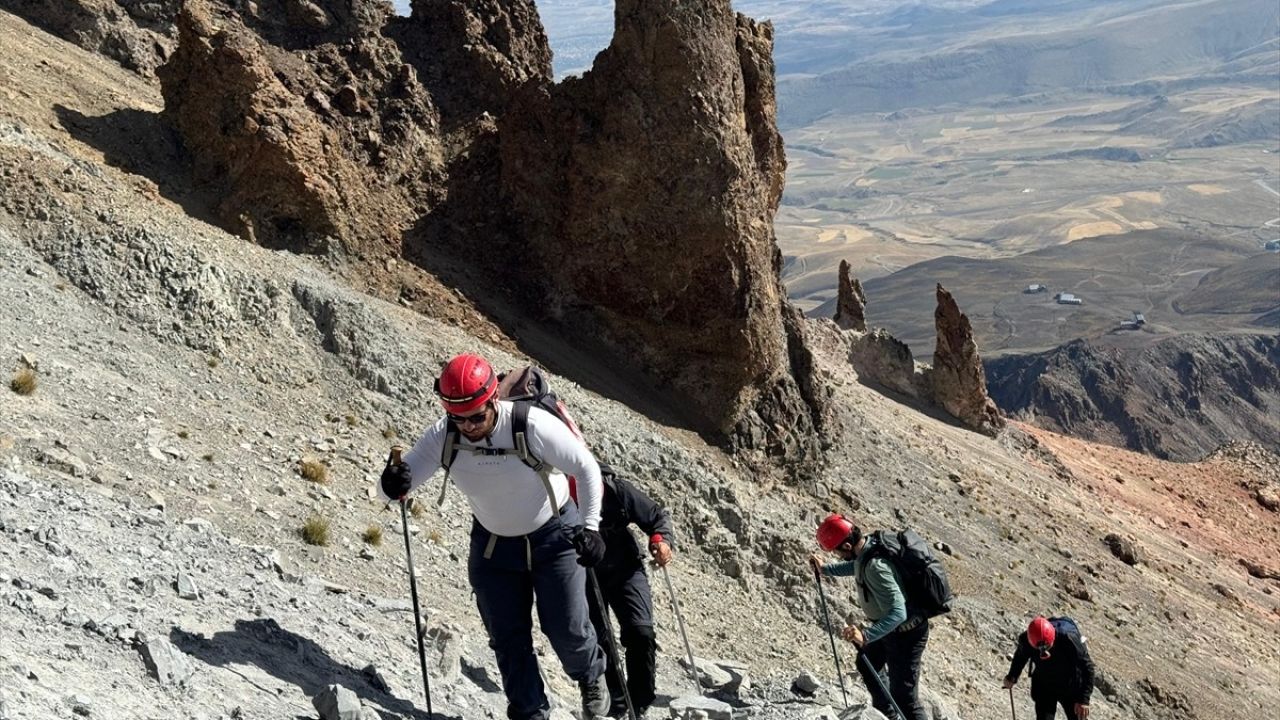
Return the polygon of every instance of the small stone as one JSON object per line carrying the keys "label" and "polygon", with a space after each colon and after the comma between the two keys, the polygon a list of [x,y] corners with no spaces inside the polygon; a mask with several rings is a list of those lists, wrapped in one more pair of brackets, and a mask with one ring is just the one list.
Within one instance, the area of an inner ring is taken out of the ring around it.
{"label": "small stone", "polygon": [[391,694],[391,690],[390,686],[382,672],[375,665],[371,664],[362,669],[362,673],[372,687],[384,693]]}
{"label": "small stone", "polygon": [[1142,561],[1141,554],[1137,545],[1133,540],[1122,537],[1115,533],[1110,533],[1104,537],[1104,541],[1108,546],[1114,556],[1129,565],[1136,565]]}
{"label": "small stone", "polygon": [[88,467],[84,460],[69,452],[57,448],[53,448],[40,453],[39,459],[42,463],[56,471],[80,478],[88,477]]}
{"label": "small stone", "polygon": [[176,589],[179,597],[188,600],[194,600],[199,599],[200,595],[198,587],[193,577],[185,573],[181,573],[177,576],[176,585]]}
{"label": "small stone", "polygon": [[152,677],[158,680],[162,686],[182,686],[192,674],[193,670],[185,655],[164,637],[147,640],[139,647],[144,663]]}
{"label": "small stone", "polygon": [[[730,673],[723,669],[713,661],[702,658],[695,657],[694,660],[701,685],[706,688],[718,690],[724,688],[733,682],[734,678]],[[679,662],[688,670],[688,660],[682,657]]]}
{"label": "small stone", "polygon": [[81,694],[76,694],[67,698],[67,703],[71,708],[73,713],[80,716],[89,716],[91,713],[91,702],[89,698]]}
{"label": "small stone", "polygon": [[684,696],[672,700],[669,706],[671,718],[678,720],[685,720],[689,718],[704,718],[708,720],[733,720],[733,707],[723,701],[697,696]]}
{"label": "small stone", "polygon": [[150,509],[157,509],[162,512],[166,510],[166,502],[164,496],[154,491],[148,491],[146,494],[150,502],[147,508]]}
{"label": "small stone", "polygon": [[810,672],[804,671],[797,676],[793,681],[791,691],[799,695],[811,697],[821,689],[822,685]]}

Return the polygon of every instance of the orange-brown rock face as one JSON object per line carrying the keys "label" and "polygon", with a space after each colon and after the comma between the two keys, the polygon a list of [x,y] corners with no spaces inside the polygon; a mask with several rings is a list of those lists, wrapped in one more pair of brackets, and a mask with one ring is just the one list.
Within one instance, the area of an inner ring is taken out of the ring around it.
{"label": "orange-brown rock face", "polygon": [[[179,17],[179,47],[170,61],[158,71],[165,100],[165,115],[178,130],[192,159],[194,179],[219,199],[213,211],[225,227],[261,244],[304,251],[324,251],[332,238],[350,250],[362,250],[397,234],[412,221],[429,193],[429,181],[439,164],[437,118],[413,68],[401,61],[395,45],[378,34],[385,8],[371,1],[254,5],[258,12],[244,17],[218,4],[192,0]],[[306,23],[291,24],[304,9],[309,12]]]}
{"label": "orange-brown rock face", "polygon": [[1005,425],[1005,420],[987,393],[984,371],[977,349],[969,320],[959,309],[952,295],[939,284],[936,289],[937,305],[935,316],[937,339],[931,376],[935,401],[964,424],[983,433],[994,435]]}
{"label": "orange-brown rock face", "polygon": [[796,457],[815,441],[820,402],[804,375],[800,323],[783,323],[788,307],[780,278],[772,225],[786,165],[774,119],[772,27],[732,13],[727,0],[667,0],[663,2],[618,1],[615,36],[589,73],[558,85],[529,88],[501,122],[503,189],[553,285],[548,294],[567,322],[597,331],[613,348],[631,357],[685,401],[706,430]]}

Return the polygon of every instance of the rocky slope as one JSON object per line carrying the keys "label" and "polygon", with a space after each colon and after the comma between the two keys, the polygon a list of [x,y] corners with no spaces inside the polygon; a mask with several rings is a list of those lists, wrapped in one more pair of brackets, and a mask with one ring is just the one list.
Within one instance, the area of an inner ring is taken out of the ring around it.
{"label": "rocky slope", "polygon": [[1140,348],[1117,348],[1100,341],[1078,340],[1045,353],[1002,356],[986,363],[987,385],[996,403],[1006,412],[1040,426],[1074,436],[1150,453],[1160,457],[1184,461],[1199,459],[1229,440],[1253,439],[1274,450],[1280,449],[1280,338],[1274,335],[1180,335]]}
{"label": "rocky slope", "polygon": [[[194,217],[178,184],[160,185],[138,167],[110,162],[108,138],[129,118],[160,111],[158,87],[0,12],[0,39],[9,54],[0,75],[0,330],[0,535],[0,712],[7,720],[55,717],[315,717],[310,696],[329,682],[344,685],[383,717],[423,717],[397,518],[367,495],[393,436],[409,438],[436,416],[428,382],[444,358],[461,349],[480,349],[503,367],[530,361],[502,331],[479,320],[452,291],[430,296],[443,321],[405,308],[425,298],[379,299],[340,262],[256,246]],[[669,505],[684,537],[673,572],[697,653],[745,666],[752,682],[717,694],[760,720],[829,717],[841,703],[804,560],[818,519],[831,508],[853,513],[868,527],[912,526],[939,543],[960,598],[954,612],[934,623],[922,681],[940,717],[1007,718],[1009,697],[997,689],[1014,635],[1035,612],[1069,613],[1084,625],[1103,673],[1094,711],[1123,719],[1263,717],[1280,702],[1273,555],[1280,538],[1280,516],[1269,506],[1280,462],[1264,450],[1244,447],[1196,464],[1174,464],[1018,425],[991,439],[909,407],[855,381],[845,346],[813,342],[812,364],[832,389],[831,407],[840,421],[822,469],[794,477],[755,469],[679,425],[663,424],[558,375],[554,379],[601,455]],[[437,716],[470,719],[501,715],[495,670],[465,584],[466,511],[452,492],[444,507],[429,506],[413,519],[418,576],[428,597]],[[685,692],[673,619],[664,606],[658,613],[663,703]],[[330,521],[329,545],[307,545],[298,530],[312,516]],[[791,694],[791,681],[804,669],[823,683],[815,699]],[[8,389],[11,373],[33,365],[37,387],[27,396]],[[549,664],[548,680],[560,703],[572,703],[572,685]],[[327,482],[310,484],[298,473],[303,459],[327,466]],[[1136,548],[1133,565],[1111,553],[1111,535]],[[852,612],[846,585],[829,593],[837,614]],[[361,538],[372,526],[383,529],[385,546],[367,545]],[[372,662],[386,685],[362,671]]]}

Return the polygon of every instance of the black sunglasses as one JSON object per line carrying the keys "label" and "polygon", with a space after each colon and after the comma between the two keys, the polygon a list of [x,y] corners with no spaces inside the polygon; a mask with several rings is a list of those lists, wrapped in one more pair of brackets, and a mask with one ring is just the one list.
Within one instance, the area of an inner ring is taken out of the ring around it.
{"label": "black sunglasses", "polygon": [[488,417],[490,407],[487,403],[481,412],[474,414],[465,416],[448,413],[447,416],[450,421],[459,426],[468,425],[475,425],[482,424]]}

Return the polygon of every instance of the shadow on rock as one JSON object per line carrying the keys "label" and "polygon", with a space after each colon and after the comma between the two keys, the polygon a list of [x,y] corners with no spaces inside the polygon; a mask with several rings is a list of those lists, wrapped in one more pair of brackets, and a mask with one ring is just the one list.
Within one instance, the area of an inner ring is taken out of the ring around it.
{"label": "shadow on rock", "polygon": [[284,682],[299,687],[310,699],[330,684],[338,684],[354,692],[364,704],[387,720],[394,718],[409,718],[413,720],[462,720],[436,712],[432,717],[409,701],[399,699],[375,687],[362,671],[334,660],[325,649],[313,641],[282,628],[274,619],[236,620],[234,630],[218,632],[210,638],[188,632],[176,627],[170,631],[170,641],[187,655],[213,666],[253,665]]}
{"label": "shadow on rock", "polygon": [[76,139],[102,152],[105,162],[128,173],[143,176],[154,182],[160,195],[180,205],[187,214],[210,224],[219,225],[207,200],[191,190],[191,180],[180,138],[159,113],[130,108],[121,109],[99,116],[89,116],[67,106],[56,104],[54,110],[63,128]]}

